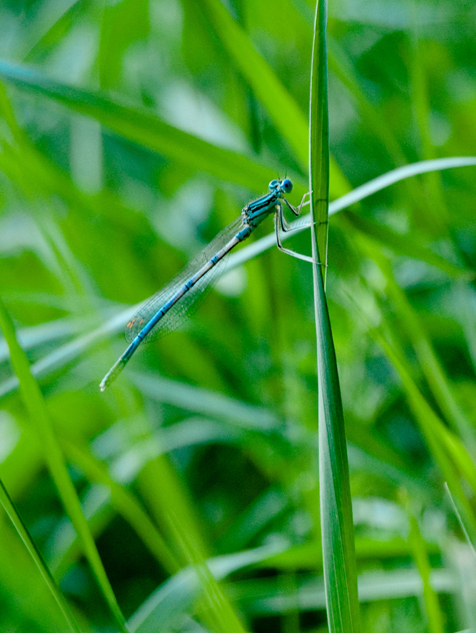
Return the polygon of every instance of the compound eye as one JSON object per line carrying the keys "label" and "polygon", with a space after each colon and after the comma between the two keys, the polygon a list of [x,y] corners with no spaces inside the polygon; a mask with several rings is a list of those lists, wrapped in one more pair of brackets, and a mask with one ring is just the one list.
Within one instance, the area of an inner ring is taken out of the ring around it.
{"label": "compound eye", "polygon": [[271,191],[275,190],[278,186],[279,185],[279,181],[275,179],[276,180],[272,180],[269,184],[269,190]]}
{"label": "compound eye", "polygon": [[286,178],[282,181],[281,186],[282,190],[286,193],[290,193],[291,192],[293,188],[293,184],[291,180]]}

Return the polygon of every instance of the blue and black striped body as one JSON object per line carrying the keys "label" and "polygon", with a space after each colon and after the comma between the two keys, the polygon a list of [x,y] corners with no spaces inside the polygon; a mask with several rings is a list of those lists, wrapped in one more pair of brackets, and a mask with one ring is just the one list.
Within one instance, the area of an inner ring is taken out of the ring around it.
{"label": "blue and black striped body", "polygon": [[[288,178],[281,181],[274,180],[269,183],[269,193],[246,205],[243,209],[237,227],[234,223],[215,238],[212,245],[223,236],[223,243],[217,244],[217,249],[214,255],[204,262],[197,257],[197,265],[193,271],[193,262],[185,270],[189,275],[181,274],[166,287],[166,292],[162,291],[147,303],[128,324],[129,331],[137,331],[126,350],[105,376],[100,385],[101,392],[114,381],[142,342],[147,339],[156,328],[160,328],[161,323],[166,317],[185,297],[189,297],[199,283],[203,286],[206,279],[228,253],[240,243],[249,237],[259,224],[270,214],[281,208],[280,199],[284,199],[284,194],[291,192],[293,187],[292,183]],[[164,296],[164,300],[159,308],[158,301]],[[190,300],[187,305],[192,305]]]}

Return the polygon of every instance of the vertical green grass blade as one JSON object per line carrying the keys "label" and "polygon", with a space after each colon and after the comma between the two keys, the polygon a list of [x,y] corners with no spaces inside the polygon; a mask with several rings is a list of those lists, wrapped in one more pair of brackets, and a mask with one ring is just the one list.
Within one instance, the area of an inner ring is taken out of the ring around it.
{"label": "vertical green grass blade", "polygon": [[314,294],[318,361],[319,443],[320,501],[324,576],[329,629],[331,633],[356,633],[360,631],[360,622],[351,499],[343,412],[335,352],[324,287],[325,267],[327,256],[328,205],[329,197],[329,149],[326,34],[327,7],[325,1],[318,0],[315,19],[311,77],[310,120],[310,175],[312,235]]}
{"label": "vertical green grass blade", "polygon": [[329,629],[331,633],[360,632],[360,624],[351,499],[343,413],[335,353],[322,278],[318,269],[315,278],[315,303],[317,328],[319,416],[319,462],[321,522],[324,572]]}
{"label": "vertical green grass blade", "polygon": [[423,586],[423,595],[428,621],[428,629],[429,633],[444,633],[444,628],[443,617],[439,603],[437,594],[434,589],[431,582],[431,567],[425,542],[419,528],[418,522],[408,506],[410,525],[409,541],[413,552],[413,558],[422,578]]}
{"label": "vertical green grass blade", "polygon": [[311,210],[315,222],[314,229],[316,234],[317,252],[317,261],[323,265],[322,270],[324,281],[326,276],[329,202],[329,126],[327,80],[327,48],[325,39],[326,21],[326,3],[317,1],[312,57],[310,108],[310,132],[309,158],[310,176]]}
{"label": "vertical green grass blade", "polygon": [[67,603],[57,585],[52,575],[30,535],[26,527],[18,513],[2,481],[0,481],[0,502],[4,508],[19,535],[25,544],[33,560],[37,566],[46,584],[51,592],[69,625],[70,629],[76,633],[80,633],[80,629],[75,621]]}
{"label": "vertical green grass blade", "polygon": [[40,389],[31,372],[28,360],[17,340],[13,322],[0,296],[0,325],[9,348],[13,366],[19,381],[25,406],[37,428],[44,447],[44,457],[56,486],[64,507],[74,526],[82,542],[84,550],[103,595],[108,604],[117,626],[120,631],[127,633],[125,621],[118,605],[100,558],[91,532],[82,512],[80,503],[72,482],[69,476],[62,452],[60,448],[46,404]]}
{"label": "vertical green grass blade", "polygon": [[[416,16],[414,14],[414,22],[412,32],[410,36],[410,46],[412,62],[409,67],[411,80],[411,87],[410,94],[412,98],[415,121],[421,141],[422,157],[427,160],[436,159],[437,155],[431,136],[431,115],[432,105],[430,101],[428,90],[428,79],[426,75],[426,67],[424,51],[425,43],[420,41]],[[429,226],[441,232],[445,232],[445,227],[450,218],[444,195],[441,179],[441,175],[437,172],[431,172],[424,179],[425,186],[421,189],[428,199],[428,203],[422,206],[423,211],[427,214],[427,219]],[[415,11],[415,4],[412,9]]]}

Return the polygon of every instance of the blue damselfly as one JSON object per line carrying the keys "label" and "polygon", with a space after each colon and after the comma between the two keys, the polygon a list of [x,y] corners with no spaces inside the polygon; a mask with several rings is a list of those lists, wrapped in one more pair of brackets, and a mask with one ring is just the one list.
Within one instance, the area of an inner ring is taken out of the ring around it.
{"label": "blue damselfly", "polygon": [[186,312],[223,269],[224,259],[229,252],[248,237],[267,216],[274,212],[275,231],[278,249],[308,262],[313,260],[309,257],[282,247],[279,231],[287,232],[289,228],[285,221],[282,201],[298,217],[307,194],[303,198],[298,208],[291,205],[284,195],[291,192],[294,187],[290,179],[272,180],[269,185],[269,192],[246,205],[242,210],[240,217],[218,234],[215,239],[170,282],[147,302],[127,325],[126,335],[129,345],[125,351],[112,367],[100,383],[101,392],[114,381],[142,342],[152,340],[158,333],[175,329]]}

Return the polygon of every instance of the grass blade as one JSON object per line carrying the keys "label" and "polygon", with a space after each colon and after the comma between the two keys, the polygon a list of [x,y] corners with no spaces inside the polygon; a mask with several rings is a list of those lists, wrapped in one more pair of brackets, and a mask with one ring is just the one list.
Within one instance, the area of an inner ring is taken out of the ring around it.
{"label": "grass blade", "polygon": [[234,151],[218,147],[170,125],[150,113],[124,105],[105,96],[99,92],[87,91],[55,81],[36,71],[0,61],[0,77],[20,87],[51,98],[77,112],[91,117],[120,135],[143,146],[189,166],[194,170],[205,171],[221,179],[237,183],[257,191],[263,191],[263,184],[276,177],[276,170]]}
{"label": "grass blade", "polygon": [[431,582],[431,567],[425,542],[422,535],[417,521],[415,517],[411,512],[408,501],[407,503],[410,525],[410,530],[409,539],[413,552],[413,558],[422,578],[423,586],[423,595],[428,621],[428,627],[429,633],[444,633],[443,615],[438,601],[438,597]]}
{"label": "grass blade", "polygon": [[328,232],[329,200],[329,128],[327,74],[327,59],[326,30],[327,12],[326,1],[322,2],[318,0],[316,6],[312,59],[311,76],[309,152],[311,206],[311,212],[313,220],[312,227],[316,234],[312,241],[316,246],[315,260],[323,265],[322,276],[325,284],[326,272]]}
{"label": "grass blade", "polygon": [[326,1],[318,0],[316,7],[311,77],[310,123],[310,168],[311,216],[315,317],[316,322],[319,413],[319,461],[321,518],[323,561],[328,624],[330,633],[356,633],[360,631],[360,622],[349,472],[342,404],[335,352],[325,293],[324,284],[327,255],[328,208],[329,196],[329,149],[326,36],[327,6]]}
{"label": "grass blade", "polygon": [[403,180],[417,175],[431,172],[459,167],[470,166],[476,166],[476,157],[472,156],[458,156],[415,162],[392,170],[356,188],[333,203],[335,208],[330,213],[335,213],[385,188]]}

